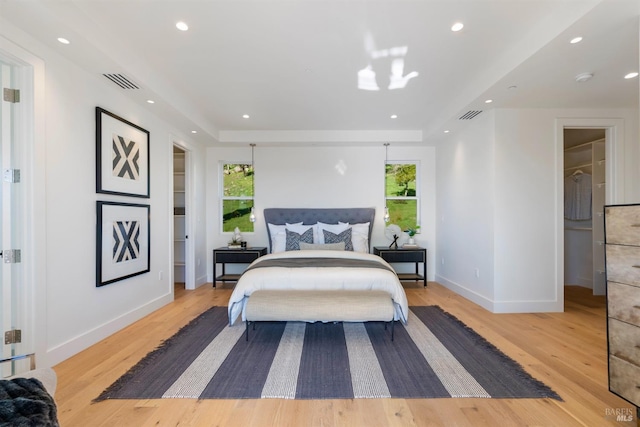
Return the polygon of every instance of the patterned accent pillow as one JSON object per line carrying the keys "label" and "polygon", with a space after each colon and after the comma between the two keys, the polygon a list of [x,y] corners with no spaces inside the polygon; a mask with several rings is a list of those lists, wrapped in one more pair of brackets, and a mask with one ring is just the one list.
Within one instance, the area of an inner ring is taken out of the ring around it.
{"label": "patterned accent pillow", "polygon": [[309,228],[308,230],[301,234],[286,229],[286,251],[300,250],[300,242],[313,243],[313,228]]}
{"label": "patterned accent pillow", "polygon": [[345,251],[353,251],[352,236],[352,228],[349,228],[337,234],[333,233],[327,230],[323,230],[324,238],[325,243],[329,244],[334,243],[345,242]]}

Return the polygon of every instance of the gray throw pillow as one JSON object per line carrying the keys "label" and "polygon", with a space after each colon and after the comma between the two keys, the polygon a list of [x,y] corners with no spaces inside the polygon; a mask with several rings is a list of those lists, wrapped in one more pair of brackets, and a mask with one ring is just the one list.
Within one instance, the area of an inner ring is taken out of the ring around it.
{"label": "gray throw pillow", "polygon": [[287,229],[286,230],[286,251],[300,250],[300,242],[313,243],[313,229],[309,228],[308,230],[301,234],[293,232]]}
{"label": "gray throw pillow", "polygon": [[325,243],[331,244],[334,243],[344,242],[346,251],[353,251],[352,236],[352,230],[353,229],[349,228],[338,234],[333,233],[327,230],[323,230],[324,237]]}

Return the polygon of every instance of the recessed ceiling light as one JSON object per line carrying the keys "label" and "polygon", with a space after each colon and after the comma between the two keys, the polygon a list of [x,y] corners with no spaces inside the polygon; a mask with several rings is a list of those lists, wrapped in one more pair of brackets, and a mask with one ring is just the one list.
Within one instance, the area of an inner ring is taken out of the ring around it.
{"label": "recessed ceiling light", "polygon": [[186,31],[189,29],[188,25],[184,22],[182,21],[180,21],[176,23],[176,28],[181,31]]}
{"label": "recessed ceiling light", "polygon": [[583,38],[579,36],[577,37],[575,37],[572,39],[570,41],[571,44],[575,44],[581,42]]}
{"label": "recessed ceiling light", "polygon": [[156,102],[150,99],[146,101],[146,102],[150,104],[154,104]]}
{"label": "recessed ceiling light", "polygon": [[245,119],[247,119],[251,117],[247,114],[244,114],[242,117]]}
{"label": "recessed ceiling light", "polygon": [[196,134],[198,132],[196,130],[192,130],[191,132],[192,134]]}
{"label": "recessed ceiling light", "polygon": [[631,79],[636,77],[640,74],[637,72],[632,72],[627,74],[623,77],[626,79]]}
{"label": "recessed ceiling light", "polygon": [[68,44],[66,45],[70,44],[70,41],[68,39],[61,37],[60,36],[57,40],[61,43],[64,44]]}
{"label": "recessed ceiling light", "polygon": [[444,133],[449,133],[450,131],[449,130],[445,130]]}
{"label": "recessed ceiling light", "polygon": [[489,99],[485,100],[485,104],[486,102],[488,104],[493,102],[493,100],[492,99]]}
{"label": "recessed ceiling light", "polygon": [[389,117],[392,119],[396,119],[398,116],[395,114],[393,114]]}
{"label": "recessed ceiling light", "polygon": [[464,25],[464,24],[458,22],[452,25],[454,26],[451,27],[451,31],[457,32],[463,29]]}

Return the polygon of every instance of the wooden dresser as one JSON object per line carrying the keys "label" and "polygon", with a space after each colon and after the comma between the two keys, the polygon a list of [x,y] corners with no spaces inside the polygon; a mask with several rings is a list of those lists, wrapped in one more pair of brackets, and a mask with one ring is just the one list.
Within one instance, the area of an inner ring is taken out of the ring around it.
{"label": "wooden dresser", "polygon": [[607,296],[607,329],[609,356],[609,390],[640,408],[640,205],[617,205],[615,206],[605,206],[605,232],[606,254]]}

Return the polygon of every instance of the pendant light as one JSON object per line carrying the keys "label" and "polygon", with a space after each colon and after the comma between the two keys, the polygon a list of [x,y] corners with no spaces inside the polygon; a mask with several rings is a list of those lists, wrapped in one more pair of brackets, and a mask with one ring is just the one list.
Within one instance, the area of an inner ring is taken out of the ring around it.
{"label": "pendant light", "polygon": [[385,187],[385,201],[384,216],[383,218],[385,223],[387,223],[390,221],[390,217],[389,210],[386,204],[386,166],[388,163],[388,148],[390,144],[391,143],[384,143],[385,149],[385,166],[384,170],[385,176],[385,184],[384,189]]}
{"label": "pendant light", "polygon": [[254,158],[254,149],[256,144],[254,143],[250,143],[251,149],[251,160],[252,182],[252,191],[253,203],[252,205],[249,219],[251,223],[255,223],[256,221],[255,210],[254,203],[255,205],[255,181]]}

